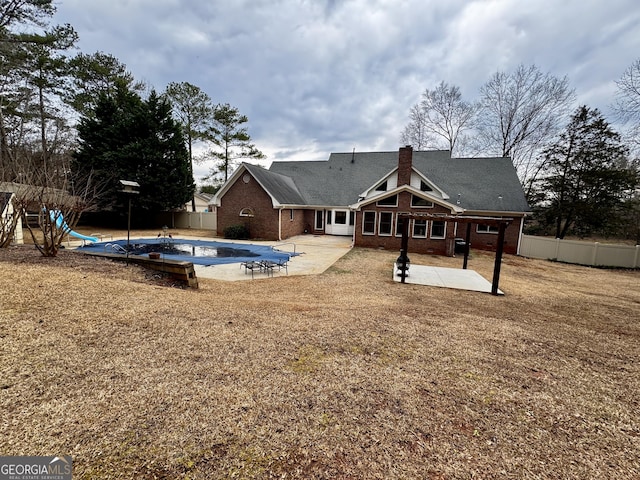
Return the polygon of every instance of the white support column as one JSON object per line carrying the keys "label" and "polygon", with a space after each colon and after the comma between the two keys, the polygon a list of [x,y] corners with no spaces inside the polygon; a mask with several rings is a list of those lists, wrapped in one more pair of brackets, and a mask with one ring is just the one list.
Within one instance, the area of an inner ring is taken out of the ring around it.
{"label": "white support column", "polygon": [[591,264],[592,266],[596,266],[597,264],[597,258],[599,246],[599,242],[594,242],[592,259]]}

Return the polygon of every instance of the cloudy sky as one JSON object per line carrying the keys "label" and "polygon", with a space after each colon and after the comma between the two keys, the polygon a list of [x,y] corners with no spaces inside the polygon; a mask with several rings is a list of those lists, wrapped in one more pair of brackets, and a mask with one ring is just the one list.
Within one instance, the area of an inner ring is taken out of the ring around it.
{"label": "cloudy sky", "polygon": [[[270,160],[324,160],[333,152],[397,150],[410,107],[418,102],[425,88],[434,88],[441,80],[460,87],[466,100],[476,100],[480,87],[497,71],[511,72],[520,64],[535,64],[543,72],[567,78],[576,91],[578,103],[599,108],[608,116],[615,91],[615,82],[640,54],[640,6],[636,0],[172,0],[59,0],[55,23],[71,23],[80,35],[79,50],[88,53],[100,51],[114,55],[137,77],[161,92],[169,82],[190,82],[209,94],[215,103],[229,103],[249,117],[249,134]],[[195,174],[204,175],[208,168],[200,165]]]}

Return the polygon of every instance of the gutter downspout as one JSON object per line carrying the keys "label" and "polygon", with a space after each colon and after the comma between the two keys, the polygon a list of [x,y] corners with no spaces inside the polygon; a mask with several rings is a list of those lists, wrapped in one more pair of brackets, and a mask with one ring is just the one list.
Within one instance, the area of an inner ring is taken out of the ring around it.
{"label": "gutter downspout", "polygon": [[352,241],[351,246],[352,248],[355,247],[356,237],[356,227],[358,214],[359,210],[353,210],[349,209],[354,212],[354,226],[352,236]]}
{"label": "gutter downspout", "polygon": [[520,226],[518,240],[516,255],[520,255],[522,237],[523,233],[523,229],[525,216],[520,217]]}

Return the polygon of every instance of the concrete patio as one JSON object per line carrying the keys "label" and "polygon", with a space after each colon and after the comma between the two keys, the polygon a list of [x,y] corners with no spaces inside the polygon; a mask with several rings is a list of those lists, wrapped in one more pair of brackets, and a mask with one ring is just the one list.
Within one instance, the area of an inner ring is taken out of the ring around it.
{"label": "concrete patio", "polygon": [[[405,279],[405,283],[412,284],[450,288],[488,293],[492,293],[492,283],[473,270],[428,266],[411,264],[409,270],[409,274]],[[401,282],[401,277],[397,272],[394,265],[393,279],[397,282]],[[502,291],[498,289],[498,295],[505,295]]]}
{"label": "concrete patio", "polygon": [[[287,252],[294,252],[298,255],[292,257],[288,264],[287,271],[275,269],[274,276],[293,275],[309,275],[320,274],[326,270],[351,249],[352,238],[343,236],[319,235],[300,235],[280,242],[234,241],[232,243],[247,243],[271,245],[280,250]],[[246,272],[239,262],[230,264],[208,266],[194,265],[197,277],[203,279],[212,279],[230,281],[237,281],[252,280],[251,272]],[[254,271],[253,280],[270,278],[267,274]]]}

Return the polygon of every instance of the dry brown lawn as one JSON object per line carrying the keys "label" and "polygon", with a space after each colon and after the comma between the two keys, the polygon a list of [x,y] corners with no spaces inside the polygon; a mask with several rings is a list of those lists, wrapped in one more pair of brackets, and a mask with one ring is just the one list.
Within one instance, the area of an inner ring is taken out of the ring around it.
{"label": "dry brown lawn", "polygon": [[[73,455],[74,478],[189,479],[257,478],[310,479],[456,479],[461,478],[640,479],[640,272],[596,269],[506,256],[501,279],[502,296],[394,283],[389,276],[396,252],[354,249],[323,275],[302,277],[289,276],[232,283],[201,279],[199,291],[166,287],[138,268],[65,251],[56,259],[43,259],[32,247],[0,251],[0,453],[6,455]],[[493,256],[475,252],[469,266],[491,279]],[[411,255],[412,263],[459,267],[461,259]]]}

